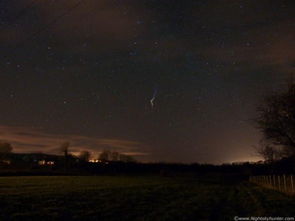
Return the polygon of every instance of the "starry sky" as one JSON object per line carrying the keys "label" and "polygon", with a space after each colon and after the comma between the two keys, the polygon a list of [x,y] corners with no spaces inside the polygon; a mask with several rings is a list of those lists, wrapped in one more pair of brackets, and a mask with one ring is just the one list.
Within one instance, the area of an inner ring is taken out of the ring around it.
{"label": "starry sky", "polygon": [[130,155],[143,162],[183,162],[218,163],[259,159],[253,149],[261,136],[252,123],[258,105],[266,94],[285,88],[290,74],[294,73],[295,47],[295,1],[259,0],[102,0],[1,0],[0,5],[0,103],[0,139],[12,143],[15,152],[34,152],[57,153],[59,145],[67,140],[71,143],[70,150],[74,154],[82,150],[89,150],[95,158],[102,150],[111,150]]}

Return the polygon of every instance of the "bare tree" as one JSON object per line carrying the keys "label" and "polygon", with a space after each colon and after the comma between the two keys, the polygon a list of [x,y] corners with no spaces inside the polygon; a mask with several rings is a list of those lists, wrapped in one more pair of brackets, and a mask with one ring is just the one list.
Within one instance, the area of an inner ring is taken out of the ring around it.
{"label": "bare tree", "polygon": [[262,157],[265,161],[266,162],[270,163],[280,159],[283,156],[281,148],[275,147],[266,141],[265,140],[261,140],[258,146],[254,146],[258,155]]}
{"label": "bare tree", "polygon": [[111,152],[107,150],[105,150],[101,152],[99,156],[99,160],[104,161],[110,161],[111,159]]}
{"label": "bare tree", "polygon": [[132,156],[119,153],[120,152],[112,151],[105,150],[99,155],[99,159],[102,161],[113,161],[130,162],[136,162],[136,161]]}
{"label": "bare tree", "polygon": [[65,171],[67,171],[69,162],[68,157],[69,159],[69,154],[68,152],[70,143],[69,142],[66,142],[62,143],[59,149],[60,149],[60,150],[64,155],[64,167]]}
{"label": "bare tree", "polygon": [[10,143],[5,142],[1,142],[0,140],[0,154],[3,153],[1,154],[7,153],[11,153],[13,149],[13,148]]}
{"label": "bare tree", "polygon": [[87,162],[89,161],[91,154],[89,151],[81,151],[79,155],[79,159],[80,159]]}
{"label": "bare tree", "polygon": [[114,161],[120,161],[120,154],[118,152],[114,151],[112,152],[111,153],[111,160]]}
{"label": "bare tree", "polygon": [[[264,135],[265,139],[277,147],[284,146],[284,153],[289,156],[295,156],[295,85],[291,85],[287,91],[279,93],[274,94],[266,98],[264,103],[258,108],[258,116],[256,120],[257,125]],[[268,151],[271,150],[267,147]]]}
{"label": "bare tree", "polygon": [[132,156],[123,154],[120,154],[120,161],[125,162],[130,162],[128,163],[132,162],[136,162],[136,161]]}
{"label": "bare tree", "polygon": [[68,151],[70,143],[69,142],[65,142],[61,144],[60,149],[61,152],[64,153],[65,158],[69,157],[68,156]]}
{"label": "bare tree", "polygon": [[0,140],[0,159],[5,159],[7,156],[7,154],[11,153],[13,148],[10,143],[5,142],[1,142]]}

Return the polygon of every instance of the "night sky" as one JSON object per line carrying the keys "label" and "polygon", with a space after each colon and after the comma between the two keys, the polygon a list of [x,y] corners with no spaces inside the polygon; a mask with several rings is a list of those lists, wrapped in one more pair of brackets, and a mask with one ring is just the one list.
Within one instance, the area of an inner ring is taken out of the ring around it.
{"label": "night sky", "polygon": [[253,160],[258,159],[253,148],[261,136],[254,126],[251,119],[255,118],[256,107],[265,95],[285,87],[289,75],[294,72],[295,56],[295,1],[236,0],[79,0],[0,0],[0,103],[0,139],[12,143],[15,152],[33,152],[56,153],[60,144],[66,141],[71,142],[70,151],[77,153],[81,150],[89,150],[96,156],[103,150],[112,150],[131,155],[141,161],[189,162],[214,163]]}

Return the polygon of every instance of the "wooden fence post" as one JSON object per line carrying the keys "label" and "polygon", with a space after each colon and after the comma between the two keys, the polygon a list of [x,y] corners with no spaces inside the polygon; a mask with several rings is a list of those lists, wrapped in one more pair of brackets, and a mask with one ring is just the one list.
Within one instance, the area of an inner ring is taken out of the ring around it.
{"label": "wooden fence post", "polygon": [[286,178],[285,173],[283,176],[284,187],[284,191],[287,192]]}

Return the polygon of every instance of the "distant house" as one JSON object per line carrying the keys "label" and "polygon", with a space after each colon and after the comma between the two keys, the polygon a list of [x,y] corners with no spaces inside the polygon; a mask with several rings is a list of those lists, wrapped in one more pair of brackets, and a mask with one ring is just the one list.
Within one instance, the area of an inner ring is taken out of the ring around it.
{"label": "distant house", "polygon": [[59,162],[63,162],[64,158],[63,156],[52,155],[39,153],[6,153],[5,155],[1,155],[0,158],[0,165],[9,166],[7,165],[14,166],[53,166],[59,163]]}

